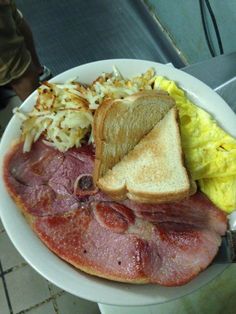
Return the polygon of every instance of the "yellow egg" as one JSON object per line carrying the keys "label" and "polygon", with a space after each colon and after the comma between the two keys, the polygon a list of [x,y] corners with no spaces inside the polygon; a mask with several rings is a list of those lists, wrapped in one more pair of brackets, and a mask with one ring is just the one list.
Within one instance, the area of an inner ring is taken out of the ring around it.
{"label": "yellow egg", "polygon": [[199,184],[200,188],[211,200],[214,203],[220,208],[228,212],[229,213],[236,209],[236,176],[230,176],[226,177],[219,177],[207,179],[203,179],[199,180]]}
{"label": "yellow egg", "polygon": [[154,89],[162,89],[168,92],[175,100],[179,113],[182,146],[184,152],[186,165],[193,179],[198,181],[200,188],[214,203],[225,211],[230,212],[236,208],[236,140],[219,127],[217,123],[209,113],[195,105],[187,98],[185,92],[177,86],[175,82],[157,75],[154,85]]}

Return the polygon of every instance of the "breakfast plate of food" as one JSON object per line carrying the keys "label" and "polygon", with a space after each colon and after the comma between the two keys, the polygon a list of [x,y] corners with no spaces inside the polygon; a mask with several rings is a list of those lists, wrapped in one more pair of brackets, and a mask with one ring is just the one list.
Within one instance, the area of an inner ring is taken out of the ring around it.
{"label": "breakfast plate of food", "polygon": [[190,293],[212,280],[226,268],[227,264],[214,263],[221,241],[227,229],[228,215],[236,209],[236,116],[220,96],[199,80],[171,66],[142,60],[113,59],[94,62],[73,68],[44,83],[16,110],[3,135],[0,145],[0,190],[1,194],[0,213],[5,229],[16,248],[31,266],[47,279],[64,290],[83,298],[96,302],[117,305],[151,305],[169,301]]}

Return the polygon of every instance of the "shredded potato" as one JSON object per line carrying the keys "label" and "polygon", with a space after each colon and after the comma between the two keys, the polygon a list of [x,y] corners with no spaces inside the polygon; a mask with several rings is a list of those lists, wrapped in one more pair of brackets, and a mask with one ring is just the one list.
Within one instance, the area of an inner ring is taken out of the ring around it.
{"label": "shredded potato", "polygon": [[80,147],[87,134],[90,142],[94,141],[91,130],[93,122],[93,116],[94,112],[105,99],[110,98],[114,99],[121,98],[142,90],[152,90],[155,79],[155,73],[153,69],[149,69],[144,73],[130,79],[123,78],[119,71],[114,67],[112,73],[104,73],[99,77],[90,85],[84,85],[74,80],[61,84],[45,82],[38,88],[38,97],[32,112],[26,113],[16,108],[14,112],[22,121],[22,134],[24,141],[23,152],[29,152],[33,143],[39,139],[39,137],[43,135],[46,141],[60,151],[64,152],[73,147]]}

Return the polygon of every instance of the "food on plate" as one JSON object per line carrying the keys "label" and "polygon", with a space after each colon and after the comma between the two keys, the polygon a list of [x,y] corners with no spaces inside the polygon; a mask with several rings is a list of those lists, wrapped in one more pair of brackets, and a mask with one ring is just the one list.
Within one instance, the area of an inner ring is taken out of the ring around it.
{"label": "food on plate", "polygon": [[[153,89],[168,91],[170,96],[175,99],[179,115],[182,147],[189,176],[194,178],[200,185],[202,180],[206,180],[203,166],[201,178],[195,177],[196,172],[190,161],[195,152],[189,137],[193,136],[194,118],[198,119],[197,127],[203,130],[204,111],[195,107],[187,98],[185,93],[172,82],[156,75],[153,70],[127,80],[116,70],[113,74],[103,74],[89,85],[71,81],[64,84],[45,83],[41,86],[36,104],[33,111],[27,113],[16,109],[16,115],[22,119],[22,135],[17,142],[13,144],[5,158],[4,167],[4,182],[10,194],[39,238],[57,255],[77,268],[90,274],[113,280],[134,283],[155,283],[167,286],[177,286],[187,283],[210,265],[216,254],[227,227],[227,216],[199,190],[192,195],[180,200],[172,200],[160,204],[156,203],[148,204],[129,199],[114,201],[111,197],[100,190],[93,175],[97,155],[93,135],[96,143],[96,111],[106,103],[116,103],[115,99],[124,99],[138,93],[157,93]],[[160,123],[162,125],[174,118],[174,109],[169,108]],[[207,142],[199,135],[201,147],[208,148],[210,137]],[[217,179],[222,177],[221,166],[222,162],[219,158]],[[229,136],[231,140],[226,149],[233,150],[234,140]],[[176,169],[181,169],[181,165],[178,161],[179,153],[176,153],[177,165]],[[164,131],[163,137],[167,137],[164,126],[156,127]],[[224,154],[224,163],[228,162],[228,154]],[[172,151],[180,146],[173,142]],[[139,144],[134,143],[132,149],[136,150]],[[170,132],[177,121],[172,121]],[[153,132],[145,130],[147,137]],[[224,202],[222,208],[229,211]],[[202,165],[203,160],[199,157],[198,162]],[[132,152],[128,149],[127,159]],[[223,178],[228,182],[228,174]],[[171,143],[169,136],[167,146]],[[231,178],[236,175],[231,173]]]}
{"label": "food on plate", "polygon": [[16,108],[15,113],[22,121],[22,137],[24,140],[24,152],[30,151],[32,144],[39,139],[42,134],[47,141],[57,149],[63,152],[72,147],[80,147],[84,141],[84,138],[89,134],[91,135],[91,129],[93,122],[93,113],[105,99],[118,99],[135,93],[144,90],[153,90],[152,86],[155,78],[153,69],[149,69],[145,73],[129,79],[124,79],[115,67],[113,73],[103,73],[90,85],[83,84],[75,81],[69,81],[64,84],[59,84],[44,82],[38,90],[38,96],[36,104],[31,112],[24,112]]}
{"label": "food on plate", "polygon": [[236,181],[236,139],[225,132],[217,123],[211,115],[204,110],[194,104],[186,97],[186,93],[176,85],[176,83],[161,76],[156,77],[154,88],[162,89],[168,92],[170,96],[174,98],[179,112],[182,146],[185,157],[186,165],[193,179],[197,181],[200,188],[218,207],[229,213],[236,209],[236,195],[235,191]]}
{"label": "food on plate", "polygon": [[233,176],[220,176],[213,178],[206,178],[198,180],[201,191],[205,193],[212,201],[215,204],[220,208],[224,209],[227,213],[227,210],[229,213],[236,209],[236,175],[231,175]]}
{"label": "food on plate", "polygon": [[93,129],[96,151],[94,178],[95,183],[101,177],[119,161],[151,130],[175,104],[174,100],[165,92],[161,92],[152,90],[150,91],[142,91],[121,99],[110,99],[103,101],[96,111],[94,119],[94,127]]}
{"label": "food on plate", "polygon": [[[97,184],[100,189],[114,199],[126,199],[127,197],[137,202],[152,203],[161,203],[175,201],[183,199],[189,196],[190,192],[190,182],[187,171],[183,163],[181,143],[177,119],[177,112],[176,108],[171,108],[165,115],[163,119],[158,122],[146,136],[142,138],[138,144],[119,162],[110,170],[109,170],[98,180]],[[121,139],[117,136],[118,141],[117,146],[125,140]],[[142,113],[137,123],[140,125],[143,115]],[[122,131],[122,124],[127,124],[127,120],[120,123]]]}
{"label": "food on plate", "polygon": [[88,102],[77,94],[75,89],[69,88],[69,86],[80,88],[80,84],[71,84],[63,85],[46,82],[38,88],[38,97],[35,105],[32,111],[28,113],[15,109],[15,113],[22,119],[22,137],[24,140],[24,152],[30,151],[33,142],[37,141],[42,134],[44,135],[45,139],[60,151],[65,151],[72,147],[80,147],[81,143],[85,136],[91,129],[91,125],[93,121],[93,116],[91,111],[88,107]]}
{"label": "food on plate", "polygon": [[[75,81],[69,81],[63,84],[58,84],[45,82],[40,88],[35,108],[29,113],[17,109],[16,114],[22,121],[22,137],[24,141],[24,152],[29,151],[33,143],[43,134],[46,142],[63,152],[72,147],[80,147],[89,137],[89,143],[94,142],[91,131],[94,113],[104,101],[111,99],[120,99],[141,91],[148,91],[152,90],[165,91],[174,99],[179,113],[182,148],[185,156],[186,165],[192,178],[196,180],[202,191],[218,206],[223,210],[229,213],[236,209],[236,195],[234,187],[236,183],[236,140],[219,127],[216,121],[204,110],[192,103],[184,90],[177,86],[175,82],[156,74],[152,68],[143,73],[132,78],[124,78],[115,67],[113,73],[103,73],[90,85],[83,84]],[[227,195],[221,193],[227,189]]]}
{"label": "food on plate", "polygon": [[87,273],[105,278],[124,282],[137,283],[156,283],[167,286],[178,286],[186,283],[195,277],[210,264],[216,254],[221,241],[221,235],[225,234],[227,218],[224,212],[215,207],[204,195],[198,192],[183,201],[160,204],[144,204],[135,202],[129,199],[115,202],[92,186],[92,175],[94,164],[94,145],[84,145],[79,148],[73,148],[63,153],[49,145],[41,138],[32,145],[32,149],[27,153],[23,153],[23,142],[16,143],[6,157],[4,172],[4,180],[11,195],[21,209],[34,231],[47,246],[61,258]]}

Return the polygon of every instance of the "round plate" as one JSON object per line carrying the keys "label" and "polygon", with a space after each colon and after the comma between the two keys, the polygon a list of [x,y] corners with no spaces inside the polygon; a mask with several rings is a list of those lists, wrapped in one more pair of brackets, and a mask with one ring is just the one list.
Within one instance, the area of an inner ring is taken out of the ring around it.
{"label": "round plate", "polygon": [[[157,285],[136,285],[119,283],[106,280],[91,276],[77,270],[59,258],[51,252],[46,247],[33,232],[8,194],[4,185],[2,177],[3,158],[13,140],[17,138],[20,134],[20,121],[14,116],[9,123],[2,138],[0,145],[0,192],[1,198],[0,209],[0,213],[3,224],[12,242],[20,253],[31,266],[45,278],[62,289],[77,296],[96,302],[115,305],[147,305],[156,304],[169,301],[175,299],[192,292],[209,282],[224,270],[228,266],[224,265],[213,265],[203,272],[195,279],[186,285],[179,287],[164,287]],[[175,80],[179,86],[185,89],[191,99],[197,104],[212,114],[223,128],[234,136],[236,136],[236,120],[235,116],[224,100],[207,86],[195,78],[171,66],[142,60],[120,59],[111,59],[82,65],[71,69],[53,78],[51,82],[58,82],[62,83],[70,79],[76,78],[80,81],[86,83],[90,83],[103,72],[111,72],[114,64],[125,77],[130,77],[145,72],[148,68],[153,67],[158,75],[166,76],[168,79]],[[27,111],[31,109],[35,103],[37,93],[35,92],[23,103],[21,108]]]}

